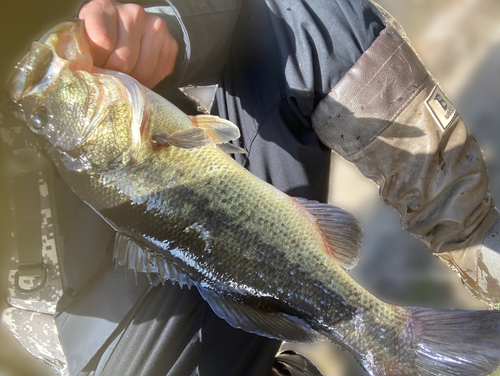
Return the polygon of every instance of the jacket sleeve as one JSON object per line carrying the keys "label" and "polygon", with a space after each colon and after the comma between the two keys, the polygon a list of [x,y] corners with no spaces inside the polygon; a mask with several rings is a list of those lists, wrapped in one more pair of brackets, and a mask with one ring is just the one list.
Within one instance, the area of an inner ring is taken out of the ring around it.
{"label": "jacket sleeve", "polygon": [[241,0],[194,0],[190,1],[172,0],[159,1],[151,0],[141,0],[135,2],[144,7],[148,13],[155,14],[163,18],[167,24],[169,30],[179,44],[179,52],[174,73],[159,84],[163,89],[190,84],[213,84],[218,77],[226,60],[233,30],[240,12]]}

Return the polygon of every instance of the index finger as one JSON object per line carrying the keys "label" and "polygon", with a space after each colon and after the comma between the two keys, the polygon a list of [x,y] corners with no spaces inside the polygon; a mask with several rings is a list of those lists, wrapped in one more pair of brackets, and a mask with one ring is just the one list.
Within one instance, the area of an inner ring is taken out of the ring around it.
{"label": "index finger", "polygon": [[113,1],[105,0],[96,0],[88,3],[82,8],[79,14],[79,18],[85,20],[85,27],[89,38],[89,42],[92,56],[94,60],[94,65],[101,67],[104,65],[107,59],[114,49],[117,42],[118,30],[118,19],[116,10]]}

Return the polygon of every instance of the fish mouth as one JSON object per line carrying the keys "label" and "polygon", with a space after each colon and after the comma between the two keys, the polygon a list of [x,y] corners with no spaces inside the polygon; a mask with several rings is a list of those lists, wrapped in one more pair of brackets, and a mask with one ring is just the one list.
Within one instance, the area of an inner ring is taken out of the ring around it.
{"label": "fish mouth", "polygon": [[[144,96],[145,88],[134,79],[122,73],[94,67],[84,23],[82,20],[75,19],[58,24],[43,34],[37,42],[33,42],[31,49],[19,62],[9,76],[6,83],[6,88],[12,100],[20,104],[26,95],[36,95],[40,93],[41,97],[46,96],[45,90],[58,79],[61,71],[68,67],[84,85],[101,86],[100,74],[104,74],[115,78],[115,85],[120,86],[123,93],[123,100],[129,102],[132,115],[130,127],[131,139],[131,146],[127,154],[133,160],[137,159],[141,146],[141,135],[144,131],[148,119]],[[106,114],[106,99],[105,90],[101,89],[94,99],[94,103],[101,102],[99,108],[87,121],[75,143],[80,144],[87,139]],[[43,49],[45,61],[33,54]],[[37,72],[36,78],[32,78],[35,68]],[[96,92],[89,89],[89,95]]]}
{"label": "fish mouth", "polygon": [[[133,78],[123,73],[104,69],[93,66],[93,62],[90,52],[90,47],[83,20],[75,19],[59,25],[50,30],[42,36],[41,41],[52,46],[58,56],[71,61],[71,70],[76,71],[80,70],[90,73],[99,81],[98,74],[104,74],[116,78],[123,86],[126,96],[131,108],[132,116],[130,127],[131,135],[131,147],[129,152],[129,156],[132,160],[136,160],[140,151],[142,141],[141,136],[141,127],[145,118],[145,101],[144,94],[145,90],[143,86]],[[97,123],[98,116],[89,123],[86,135],[90,134]],[[107,106],[101,106],[102,111]],[[82,140],[86,138],[85,135]]]}
{"label": "fish mouth", "polygon": [[43,34],[39,40],[32,43],[30,51],[23,56],[9,75],[6,82],[5,87],[11,98],[15,102],[19,102],[26,94],[31,92],[36,87],[42,88],[47,86],[51,80],[55,78],[63,67],[71,63],[71,69],[83,69],[91,72],[93,61],[90,53],[90,49],[83,22],[80,20],[74,19],[58,24]]}
{"label": "fish mouth", "polygon": [[16,65],[9,75],[6,82],[5,87],[10,97],[14,102],[18,102],[20,100],[25,89],[26,75],[26,64],[30,53],[26,53],[23,57]]}

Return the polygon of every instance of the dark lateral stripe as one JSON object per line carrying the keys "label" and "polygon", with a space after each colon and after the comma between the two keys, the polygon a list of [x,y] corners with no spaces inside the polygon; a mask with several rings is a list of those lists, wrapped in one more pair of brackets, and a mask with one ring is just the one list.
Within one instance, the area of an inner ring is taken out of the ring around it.
{"label": "dark lateral stripe", "polygon": [[[324,319],[333,322],[341,318],[349,320],[357,307],[348,306],[333,292],[326,294],[325,287],[321,281],[311,280],[310,273],[299,265],[290,264],[283,251],[275,244],[263,243],[248,224],[233,220],[238,215],[237,211],[232,215],[222,210],[211,209],[212,198],[203,192],[186,186],[178,186],[161,195],[169,198],[169,209],[176,214],[170,215],[163,214],[158,217],[158,211],[165,210],[165,200],[153,207],[146,200],[141,204],[123,204],[118,207],[103,210],[102,214],[120,227],[129,229],[132,233],[154,235],[158,240],[169,239],[171,247],[179,247],[190,252],[200,265],[206,264],[215,269],[217,275],[228,275],[233,282],[238,281],[244,285],[249,283],[248,270],[254,270],[263,276],[264,280],[251,277],[252,287],[261,292],[291,290],[293,295],[280,301],[273,299],[262,299],[258,296],[251,296],[242,291],[240,296],[235,296],[235,290],[219,292],[230,298],[253,305],[259,305],[263,310],[276,311],[299,316],[306,312],[313,313],[319,305],[325,305]],[[205,223],[204,227],[213,235],[218,238],[214,243],[220,247],[214,252],[207,254],[204,242],[197,237],[189,238],[184,230],[194,222]],[[239,243],[243,243],[254,249],[253,258],[246,258],[242,263],[242,256],[234,252]],[[280,267],[286,265],[294,274],[283,273]],[[197,272],[187,270],[195,283]],[[225,229],[224,223],[231,223],[231,234]],[[343,316],[331,317],[334,312],[343,313]],[[221,288],[226,285],[211,281]],[[184,211],[185,205],[189,207],[188,212]],[[168,253],[168,248],[161,251]]]}

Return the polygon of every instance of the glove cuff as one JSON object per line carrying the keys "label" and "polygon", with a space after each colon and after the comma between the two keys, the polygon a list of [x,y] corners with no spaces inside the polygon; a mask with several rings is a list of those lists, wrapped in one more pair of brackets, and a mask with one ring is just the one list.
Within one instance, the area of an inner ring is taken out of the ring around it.
{"label": "glove cuff", "polygon": [[[387,27],[344,77],[318,105],[312,116],[313,126],[322,142],[346,159],[355,164],[362,174],[376,183],[380,188],[379,194],[386,204],[393,206],[402,218],[402,224],[405,229],[422,240],[432,252],[444,257],[457,268],[467,284],[482,300],[500,299],[500,288],[495,292],[481,290],[477,272],[473,284],[467,271],[471,263],[458,262],[454,257],[477,259],[474,270],[478,268],[479,257],[473,255],[472,242],[479,244],[493,222],[486,223],[495,204],[488,193],[488,179],[482,151],[473,135],[465,126],[453,105],[444,94],[408,43],[392,27]],[[500,278],[500,256],[494,266]]]}

